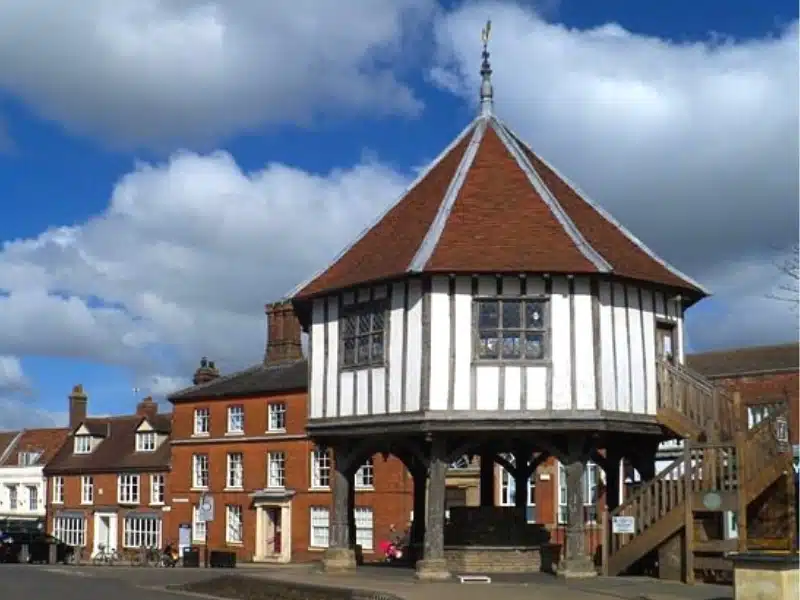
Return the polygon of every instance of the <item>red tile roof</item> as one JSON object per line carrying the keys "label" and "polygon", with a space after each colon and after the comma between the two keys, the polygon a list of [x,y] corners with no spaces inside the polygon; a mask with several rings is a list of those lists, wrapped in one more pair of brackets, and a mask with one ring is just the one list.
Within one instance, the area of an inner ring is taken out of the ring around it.
{"label": "red tile roof", "polygon": [[[136,415],[101,418],[88,418],[81,423],[90,433],[103,439],[90,454],[75,454],[71,435],[45,467],[45,474],[95,473],[106,473],[167,470],[170,465],[170,446],[168,440],[160,444],[154,452],[136,452],[135,441],[136,430],[144,418]],[[156,431],[168,433],[171,429],[171,414],[156,414],[150,421]]]}
{"label": "red tile roof", "polygon": [[19,454],[23,452],[37,452],[41,453],[35,465],[44,465],[56,454],[69,435],[69,430],[65,428],[45,428],[41,429],[25,429],[8,450],[3,461],[0,466],[15,466],[19,464]]}
{"label": "red tile roof", "polygon": [[675,288],[695,300],[707,294],[701,286],[654,255],[643,244],[532,151],[492,114],[478,117],[409,189],[399,202],[337,258],[332,265],[296,289],[293,295],[298,300],[374,281],[394,279],[411,273],[591,273],[615,275]]}

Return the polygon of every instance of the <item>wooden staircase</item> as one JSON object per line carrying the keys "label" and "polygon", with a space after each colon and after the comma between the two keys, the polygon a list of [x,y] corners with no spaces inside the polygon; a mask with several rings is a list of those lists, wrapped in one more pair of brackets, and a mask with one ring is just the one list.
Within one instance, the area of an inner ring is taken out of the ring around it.
{"label": "wooden staircase", "polygon": [[[777,439],[776,424],[787,416],[778,412],[748,431],[746,415],[736,399],[685,367],[662,363],[658,367],[659,422],[684,439],[682,455],[664,469],[652,480],[643,484],[617,508],[604,515],[604,541],[602,548],[602,567],[604,575],[616,575],[624,572],[668,542],[680,538],[684,579],[692,582],[695,568],[703,568],[702,562],[710,555],[717,554],[708,564],[720,564],[725,551],[744,547],[746,540],[747,507],[787,472],[792,470],[789,448]],[[735,511],[739,517],[740,540],[694,541],[697,516],[717,513],[720,519],[724,511]],[[634,532],[627,534],[612,533],[614,517],[633,517]]]}

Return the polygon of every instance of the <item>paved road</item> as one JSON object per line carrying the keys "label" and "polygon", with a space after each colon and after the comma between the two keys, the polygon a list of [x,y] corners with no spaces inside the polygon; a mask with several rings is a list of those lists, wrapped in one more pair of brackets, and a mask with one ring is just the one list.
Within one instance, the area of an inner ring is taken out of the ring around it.
{"label": "paved road", "polygon": [[81,600],[106,598],[116,600],[140,600],[144,598],[155,600],[187,600],[187,595],[165,591],[162,587],[168,584],[207,578],[219,574],[206,571],[118,568],[85,568],[65,566],[11,565],[0,565],[0,586],[2,598],[34,598],[66,600]]}

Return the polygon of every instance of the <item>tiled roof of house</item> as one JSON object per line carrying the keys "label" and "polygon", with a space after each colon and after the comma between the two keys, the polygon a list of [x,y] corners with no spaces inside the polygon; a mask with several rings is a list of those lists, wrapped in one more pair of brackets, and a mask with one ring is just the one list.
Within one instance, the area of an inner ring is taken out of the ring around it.
{"label": "tiled roof of house", "polygon": [[4,431],[0,433],[0,460],[4,460],[10,450],[10,446],[21,433],[20,431]]}
{"label": "tiled roof of house", "polygon": [[[87,418],[81,424],[92,434],[103,439],[92,452],[87,454],[75,454],[71,436],[45,467],[45,473],[52,474],[153,471],[164,470],[170,468],[170,446],[168,442],[161,443],[154,452],[136,452],[135,439],[136,430],[144,419],[138,415],[99,418]],[[171,414],[157,414],[148,420],[157,431],[167,432],[171,431]]]}
{"label": "tiled roof of house", "polygon": [[209,398],[230,397],[237,397],[307,389],[308,383],[308,364],[305,358],[291,361],[268,364],[259,364],[242,371],[219,377],[209,382],[204,383],[176,392],[168,397],[171,402]]}
{"label": "tiled roof of house", "polygon": [[707,293],[700,285],[656,256],[620,224],[534,152],[492,114],[484,114],[475,119],[406,192],[404,196],[328,267],[292,292],[295,300],[302,300],[328,292],[372,282],[389,280],[416,273],[533,273],[608,274],[656,284],[684,293],[689,301],[697,300]]}
{"label": "tiled roof of house", "polygon": [[27,429],[22,431],[5,454],[0,466],[14,466],[19,465],[19,453],[40,453],[38,460],[33,465],[44,465],[57,453],[68,436],[69,432],[68,428],[43,428],[41,429]]}
{"label": "tiled roof of house", "polygon": [[784,371],[797,371],[800,367],[800,344],[793,343],[778,345],[749,347],[708,352],[687,355],[686,362],[689,367],[707,377],[721,377]]}

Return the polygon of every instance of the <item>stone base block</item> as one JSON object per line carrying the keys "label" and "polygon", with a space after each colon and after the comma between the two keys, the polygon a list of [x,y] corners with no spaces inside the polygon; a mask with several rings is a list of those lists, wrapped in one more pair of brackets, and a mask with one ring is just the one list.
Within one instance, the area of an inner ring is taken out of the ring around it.
{"label": "stone base block", "polygon": [[330,548],[325,551],[322,562],[322,571],[328,574],[342,574],[351,573],[356,570],[356,558],[354,549],[334,548]]}
{"label": "stone base block", "polygon": [[418,580],[423,581],[445,581],[451,578],[452,575],[448,569],[447,561],[444,559],[430,559],[417,561],[416,566],[416,571],[415,575]]}
{"label": "stone base block", "polygon": [[576,579],[597,577],[598,573],[596,567],[589,557],[566,559],[558,566],[557,575],[566,579]]}

